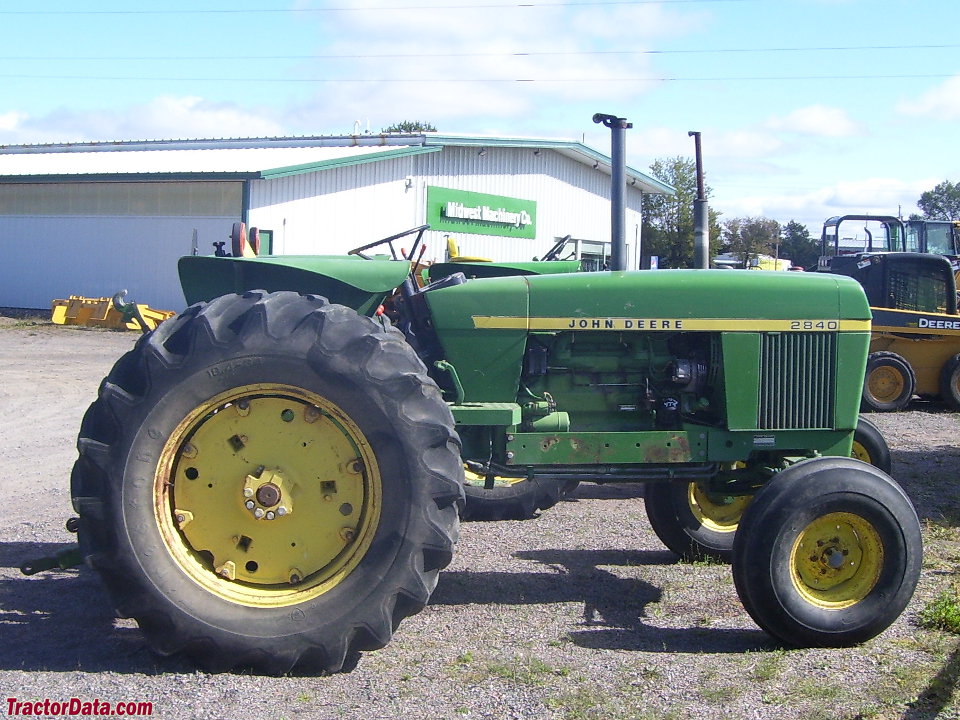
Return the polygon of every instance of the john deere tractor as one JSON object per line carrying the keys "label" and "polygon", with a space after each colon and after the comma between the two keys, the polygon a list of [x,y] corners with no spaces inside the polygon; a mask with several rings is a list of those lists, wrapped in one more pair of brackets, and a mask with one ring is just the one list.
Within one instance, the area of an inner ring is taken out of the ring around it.
{"label": "john deere tractor", "polygon": [[873,638],[896,619],[912,596],[921,564],[921,535],[915,510],[901,488],[881,469],[851,458],[870,334],[870,311],[860,285],[848,277],[702,270],[544,274],[544,267],[470,279],[465,272],[438,272],[433,281],[412,269],[416,246],[404,257],[380,259],[369,246],[351,257],[188,257],[180,261],[181,280],[190,308],[146,335],[115,364],[82,422],[72,483],[82,555],[102,576],[120,613],[136,619],[152,648],[163,654],[183,652],[211,671],[250,666],[265,672],[349,670],[361,652],[385,646],[402,619],[423,609],[454,550],[468,477],[469,508],[546,506],[579,481],[646,482],[648,511],[659,536],[678,553],[728,558],[741,602],[758,625],[784,644],[843,647]]}

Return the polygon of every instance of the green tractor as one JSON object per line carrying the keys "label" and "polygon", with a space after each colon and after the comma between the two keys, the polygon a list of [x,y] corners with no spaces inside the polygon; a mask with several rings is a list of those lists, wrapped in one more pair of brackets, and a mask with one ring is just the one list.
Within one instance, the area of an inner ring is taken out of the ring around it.
{"label": "green tractor", "polygon": [[432,280],[413,268],[419,236],[405,257],[392,250],[400,235],[384,240],[391,252],[384,260],[369,245],[350,257],[186,257],[179,266],[188,309],[143,337],[112,369],[83,420],[71,485],[82,556],[104,579],[120,614],[136,619],[151,646],[161,654],[184,653],[210,671],[248,666],[266,672],[347,670],[363,652],[385,646],[402,619],[423,609],[454,551],[461,516],[521,516],[550,505],[580,482],[643,482],[652,526],[670,548],[685,556],[729,558],[738,595],[756,623],[779,641],[796,646],[849,646],[885,630],[905,608],[918,581],[922,549],[918,518],[907,496],[883,470],[850,457],[886,452],[880,433],[857,417],[870,334],[870,311],[860,284],[838,275],[687,270],[647,272],[553,272],[546,262],[485,278],[439,268]]}

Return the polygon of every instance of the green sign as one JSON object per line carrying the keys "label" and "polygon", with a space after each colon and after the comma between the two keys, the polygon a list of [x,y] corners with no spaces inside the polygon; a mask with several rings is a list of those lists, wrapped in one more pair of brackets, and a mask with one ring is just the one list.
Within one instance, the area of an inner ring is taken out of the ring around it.
{"label": "green sign", "polygon": [[426,219],[433,230],[461,233],[527,238],[536,238],[536,201],[437,187],[428,186]]}

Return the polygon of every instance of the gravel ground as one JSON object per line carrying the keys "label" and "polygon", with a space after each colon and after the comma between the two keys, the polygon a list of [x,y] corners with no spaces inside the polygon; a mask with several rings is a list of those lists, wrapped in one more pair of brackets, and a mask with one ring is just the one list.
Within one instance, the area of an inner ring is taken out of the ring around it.
{"label": "gravel ground", "polygon": [[152,703],[153,717],[172,718],[584,718],[959,718],[960,704],[952,694],[960,666],[957,637],[917,627],[917,611],[956,580],[960,543],[960,456],[957,415],[920,403],[908,412],[874,417],[893,449],[894,474],[914,500],[924,524],[926,547],[922,581],[908,610],[888,631],[860,648],[837,650],[784,650],[758,629],[740,605],[727,566],[715,564],[678,564],[652,533],[645,518],[641,487],[582,485],[572,498],[531,521],[464,524],[457,554],[425,612],[404,622],[388,648],[365,655],[353,673],[328,677],[271,677],[200,673],[182,660],[157,658],[145,647],[134,622],[116,620],[98,578],[86,568],[23,577],[17,568],[24,560],[49,554],[71,539],[62,524],[71,514],[68,481],[80,419],[110,365],[137,339],[134,333],[58,327],[30,318],[0,317],[0,412],[6,421],[0,448],[0,610],[0,711],[13,715],[8,698]]}

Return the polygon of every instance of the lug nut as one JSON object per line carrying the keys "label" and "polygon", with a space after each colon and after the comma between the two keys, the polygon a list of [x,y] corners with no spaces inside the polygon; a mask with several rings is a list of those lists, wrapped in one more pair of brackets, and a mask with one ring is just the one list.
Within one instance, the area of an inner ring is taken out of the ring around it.
{"label": "lug nut", "polygon": [[249,500],[245,502],[245,507],[250,510],[254,510],[255,506],[256,506],[254,501],[253,500]]}
{"label": "lug nut", "polygon": [[272,511],[268,511],[265,516],[267,520],[273,520],[276,516],[274,512]]}
{"label": "lug nut", "polygon": [[258,507],[254,509],[254,516],[259,519],[264,517],[264,513],[265,514],[263,509]]}

